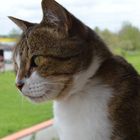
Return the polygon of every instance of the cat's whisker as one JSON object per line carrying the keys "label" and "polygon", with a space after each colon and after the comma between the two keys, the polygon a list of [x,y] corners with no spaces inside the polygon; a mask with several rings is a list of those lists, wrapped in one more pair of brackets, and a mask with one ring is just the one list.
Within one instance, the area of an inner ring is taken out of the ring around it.
{"label": "cat's whisker", "polygon": [[69,80],[66,79],[60,79],[58,80],[53,81],[55,82],[65,82]]}
{"label": "cat's whisker", "polygon": [[58,85],[56,84],[61,85],[73,85],[71,84],[67,84],[63,83],[65,84],[61,83],[46,83],[44,84],[53,85]]}
{"label": "cat's whisker", "polygon": [[50,82],[46,81],[48,82],[44,81],[46,82],[37,83],[33,83],[30,85],[34,85],[47,84],[61,84],[65,85],[65,83],[58,83],[61,82],[66,82],[64,81],[58,81]]}
{"label": "cat's whisker", "polygon": [[38,84],[43,85],[43,84],[50,85],[58,85],[56,84],[61,85],[73,85],[71,84],[60,83],[54,82],[53,83],[47,82],[42,82]]}
{"label": "cat's whisker", "polygon": [[[54,89],[48,88],[46,89],[49,91],[59,91]],[[43,92],[45,90],[42,89],[40,90],[37,91],[39,92]],[[35,95],[37,93],[32,93]]]}
{"label": "cat's whisker", "polygon": [[57,91],[58,93],[58,90],[52,89],[46,89],[52,91]]}

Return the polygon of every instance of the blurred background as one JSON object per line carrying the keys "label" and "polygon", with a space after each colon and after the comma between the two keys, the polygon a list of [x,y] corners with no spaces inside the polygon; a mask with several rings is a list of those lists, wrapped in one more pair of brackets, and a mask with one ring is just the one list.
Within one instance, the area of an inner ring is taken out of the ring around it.
{"label": "blurred background", "polygon": [[[15,76],[13,70],[12,54],[14,47],[20,36],[22,32],[6,17],[9,16],[13,16],[27,21],[39,23],[42,18],[41,4],[41,0],[11,0],[5,0],[1,1],[0,8],[0,109],[0,138],[7,135],[22,129],[33,125],[51,118],[52,116],[52,102],[48,103],[37,105],[30,103],[19,94],[15,87],[14,82]],[[120,55],[124,56],[140,73],[140,9],[140,0],[108,0],[104,1],[100,0],[88,0],[84,1],[78,0],[56,0],[82,21],[93,29],[104,39],[106,43],[113,52]]]}

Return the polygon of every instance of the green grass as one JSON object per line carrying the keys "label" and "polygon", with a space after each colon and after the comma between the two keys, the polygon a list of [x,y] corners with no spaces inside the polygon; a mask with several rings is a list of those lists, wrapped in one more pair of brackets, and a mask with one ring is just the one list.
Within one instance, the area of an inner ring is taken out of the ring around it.
{"label": "green grass", "polygon": [[13,73],[11,72],[0,73],[0,137],[7,135],[22,129],[33,125],[38,123],[49,119],[52,118],[52,103],[42,104],[37,105],[30,102],[29,102],[20,95],[17,91],[15,87],[14,82],[15,77]]}
{"label": "green grass", "polygon": [[[33,104],[22,97],[17,91],[15,87],[14,82],[15,77],[13,73],[11,72],[7,72],[5,73],[1,73],[0,76],[0,137],[7,135],[22,129],[33,125],[46,120],[50,119],[52,116],[52,103],[42,104],[38,104],[40,105]],[[133,64],[133,65],[139,72],[140,74],[140,52],[135,52],[137,53],[125,53],[125,57],[129,62]],[[121,53],[117,50],[116,52],[119,54]]]}
{"label": "green grass", "polygon": [[136,68],[139,73],[140,73],[140,52],[136,52],[133,54],[129,54],[129,53],[125,55],[125,57],[128,61],[129,62]]}
{"label": "green grass", "polygon": [[[135,67],[138,72],[140,73],[140,51],[135,51],[137,52],[125,52],[123,55],[124,58]],[[115,52],[115,54],[121,55],[121,49],[116,49]]]}

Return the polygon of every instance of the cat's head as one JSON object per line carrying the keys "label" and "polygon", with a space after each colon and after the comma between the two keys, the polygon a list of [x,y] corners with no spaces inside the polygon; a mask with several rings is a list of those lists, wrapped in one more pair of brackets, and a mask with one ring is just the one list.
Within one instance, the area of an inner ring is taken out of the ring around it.
{"label": "cat's head", "polygon": [[48,100],[58,99],[68,95],[74,87],[75,81],[75,76],[79,73],[87,69],[90,63],[92,55],[92,51],[90,47],[87,46],[88,41],[87,40],[87,27],[78,20],[59,4],[53,0],[42,0],[43,17],[42,22],[38,24],[25,21],[16,18],[10,17],[10,19],[16,23],[23,31],[23,34],[19,42],[15,48],[14,53],[14,57],[13,57],[15,65],[16,75],[16,84],[23,94],[32,100],[36,102],[40,102]]}

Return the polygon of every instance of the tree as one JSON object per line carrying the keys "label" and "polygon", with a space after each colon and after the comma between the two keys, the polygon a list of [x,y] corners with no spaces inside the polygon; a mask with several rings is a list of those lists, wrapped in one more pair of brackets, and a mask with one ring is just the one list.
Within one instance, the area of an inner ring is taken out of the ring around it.
{"label": "tree", "polygon": [[100,31],[99,27],[96,26],[94,29],[97,34],[100,34],[101,31]]}
{"label": "tree", "polygon": [[[140,49],[140,30],[136,27],[131,24],[132,23],[126,22],[125,22],[122,27],[122,28],[119,32],[119,34],[120,40],[124,42],[125,40],[127,43],[126,44],[128,44],[128,43],[129,41],[129,43],[130,44],[131,41],[131,47],[128,45],[128,46],[127,50],[131,49],[131,51],[137,51],[135,50]],[[126,48],[127,46],[124,47]]]}
{"label": "tree", "polygon": [[106,43],[112,50],[118,46],[119,39],[117,33],[114,33],[107,29],[106,29],[102,31],[101,30],[100,34],[103,39]]}
{"label": "tree", "polygon": [[13,28],[10,32],[8,36],[12,38],[16,38],[20,36],[21,32],[18,30]]}

